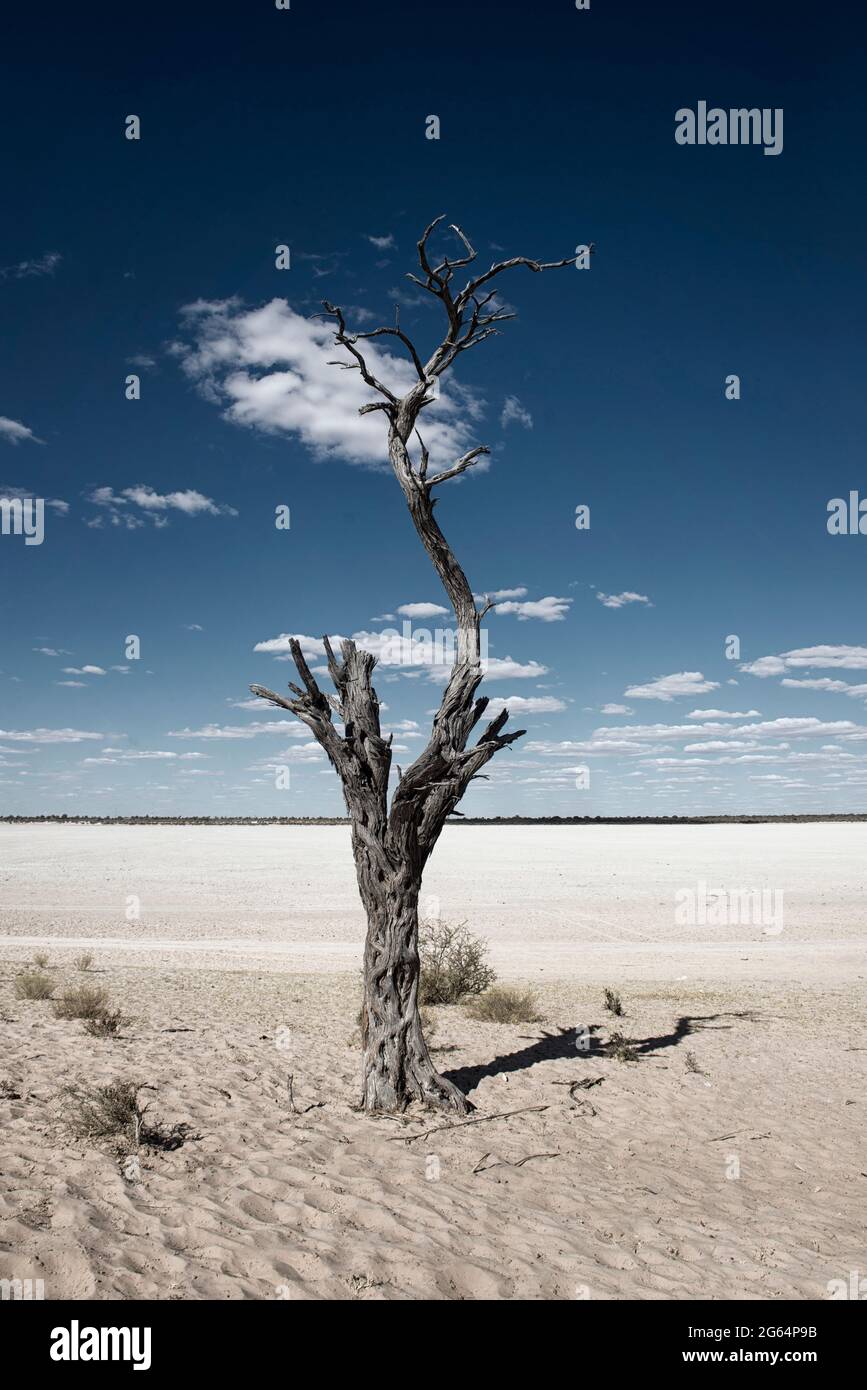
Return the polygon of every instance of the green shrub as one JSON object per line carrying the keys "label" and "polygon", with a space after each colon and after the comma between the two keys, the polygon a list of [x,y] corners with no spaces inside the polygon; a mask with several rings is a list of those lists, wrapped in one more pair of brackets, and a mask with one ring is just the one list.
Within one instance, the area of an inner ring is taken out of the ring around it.
{"label": "green shrub", "polygon": [[638,1054],[633,1044],[633,1040],[626,1037],[619,1031],[614,1031],[611,1035],[605,1047],[606,1052],[621,1062],[638,1062]]}
{"label": "green shrub", "polygon": [[494,983],[496,974],[486,961],[488,944],[472,934],[463,922],[455,925],[439,921],[426,921],[419,925],[419,950],[421,965],[419,992],[419,1002],[423,1004],[456,1004],[468,996],[479,996]]}
{"label": "green shrub", "polygon": [[622,1001],[620,995],[616,992],[608,988],[604,989],[604,1005],[607,1011],[616,1016],[622,1016],[624,1012]]}
{"label": "green shrub", "polygon": [[107,992],[102,988],[82,985],[66,989],[60,999],[55,1002],[54,1007],[55,1016],[60,1019],[95,1019],[105,1013],[108,1000]]}
{"label": "green shrub", "polygon": [[143,1122],[147,1108],[140,1105],[138,1098],[143,1083],[131,1081],[116,1081],[106,1085],[89,1088],[68,1087],[64,1092],[77,1109],[69,1119],[73,1129],[80,1137],[93,1138],[123,1137],[137,1146],[141,1142]]}

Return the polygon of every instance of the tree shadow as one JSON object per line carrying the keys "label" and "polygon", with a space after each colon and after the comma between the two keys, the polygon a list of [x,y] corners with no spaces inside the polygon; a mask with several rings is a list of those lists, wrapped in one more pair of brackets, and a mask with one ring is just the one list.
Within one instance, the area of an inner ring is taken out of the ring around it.
{"label": "tree shadow", "polygon": [[[609,1056],[605,1043],[597,1035],[603,1025],[595,1024],[584,1027],[560,1028],[557,1033],[546,1032],[525,1049],[496,1057],[487,1064],[457,1068],[442,1074],[467,1095],[476,1088],[484,1078],[501,1074],[522,1071],[542,1062],[556,1060],[575,1060],[580,1063],[595,1057]],[[700,1016],[680,1016],[669,1033],[643,1039],[628,1039],[629,1045],[639,1057],[677,1046],[683,1039],[701,1031],[729,1030],[734,1023],[719,1020],[729,1020],[757,1023],[762,1021],[761,1016],[750,1010]]]}

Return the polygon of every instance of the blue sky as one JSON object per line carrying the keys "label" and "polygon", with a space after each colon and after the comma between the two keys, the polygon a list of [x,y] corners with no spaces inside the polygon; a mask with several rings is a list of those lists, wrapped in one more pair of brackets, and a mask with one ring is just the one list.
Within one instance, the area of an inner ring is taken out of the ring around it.
{"label": "blue sky", "polygon": [[[8,197],[0,238],[0,495],[46,498],[44,543],[0,534],[0,804],[7,813],[341,814],[338,781],[300,726],[266,706],[248,708],[251,681],[282,690],[294,674],[279,638],[328,634],[376,634],[446,601],[379,451],[381,418],[356,419],[358,380],[334,367],[313,315],[327,296],[362,330],[390,321],[399,300],[402,326],[429,352],[443,325],[406,279],[421,229],[440,212],[467,229],[483,266],[510,254],[555,259],[593,241],[592,269],[510,274],[500,290],[519,318],[460,362],[429,419],[436,458],[488,443],[491,467],[443,486],[437,515],[478,594],[519,590],[485,620],[491,666],[483,690],[509,702],[527,738],[498,756],[461,805],[468,814],[662,814],[863,810],[867,770],[867,641],[863,603],[867,536],[829,536],[827,502],[867,486],[865,470],[862,19],[801,4],[719,7],[507,3],[467,16],[464,6],[293,3],[289,12],[251,2],[188,7],[154,4],[145,12],[49,4],[18,20],[0,91],[0,155]],[[784,150],[677,145],[674,112],[699,103],[784,110]],[[383,663],[376,682],[404,766],[419,752],[443,683],[441,670]],[[575,530],[576,505],[591,506],[590,530]],[[124,398],[129,373],[141,376],[141,400]],[[141,140],[124,138],[127,115],[141,117]],[[291,247],[291,270],[274,267],[279,244]],[[741,377],[741,399],[724,398],[729,374]],[[441,139],[424,138],[428,115],[440,116]],[[448,620],[435,613],[409,621],[432,630]],[[274,527],[279,505],[291,508],[291,529]],[[740,660],[726,659],[726,636],[740,638]],[[141,638],[140,659],[126,657],[129,634]]]}

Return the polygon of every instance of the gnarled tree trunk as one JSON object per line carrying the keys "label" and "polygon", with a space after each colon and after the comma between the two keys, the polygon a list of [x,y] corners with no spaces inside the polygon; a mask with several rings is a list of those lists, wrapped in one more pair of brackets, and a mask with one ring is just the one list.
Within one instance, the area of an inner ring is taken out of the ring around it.
{"label": "gnarled tree trunk", "polygon": [[362,891],[368,914],[368,927],[364,959],[364,996],[362,1010],[362,1107],[368,1110],[402,1111],[412,1100],[449,1106],[461,1114],[468,1108],[465,1098],[450,1082],[437,1074],[424,1040],[418,1008],[419,972],[418,935],[418,900],[422,877],[404,869],[384,884],[366,885]]}

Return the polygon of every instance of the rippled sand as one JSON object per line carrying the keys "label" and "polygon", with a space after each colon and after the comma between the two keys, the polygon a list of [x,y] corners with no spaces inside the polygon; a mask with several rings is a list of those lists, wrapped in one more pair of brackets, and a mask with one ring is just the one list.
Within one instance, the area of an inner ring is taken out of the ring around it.
{"label": "rippled sand", "polygon": [[[358,968],[363,931],[344,828],[0,827],[0,1075],[9,1097],[0,1099],[0,1278],[42,1278],[47,1298],[825,1298],[828,1283],[864,1266],[865,1230],[865,826],[855,825],[449,829],[425,883],[443,913],[488,936],[500,975],[537,988],[542,1024],[497,1025],[472,1022],[461,1008],[434,1009],[438,1064],[469,1092],[481,1123],[422,1136],[448,1122],[428,1113],[372,1120],[358,1113]],[[109,1147],[74,1137],[66,1082],[140,1078],[155,1119],[190,1124],[193,1136],[176,1150],[143,1149],[133,1169]],[[15,999],[13,977],[46,939],[55,991],[81,979],[71,960],[90,941],[96,982],[134,1019],[117,1042],[88,1038],[80,1022],[55,1020],[50,1003]],[[769,887],[785,891],[784,930],[771,935],[760,926],[691,927],[675,922],[674,893],[701,880],[718,888]],[[623,1063],[601,1050],[614,1028],[633,1040],[637,1061]],[[602,985],[621,991],[627,1015],[616,1020],[603,1008]],[[570,1096],[570,1084],[583,1078],[600,1082]],[[589,1049],[576,1048],[576,1030],[588,1030]],[[127,920],[130,898],[139,900],[141,916]],[[288,1107],[288,1074],[299,1111]]]}

